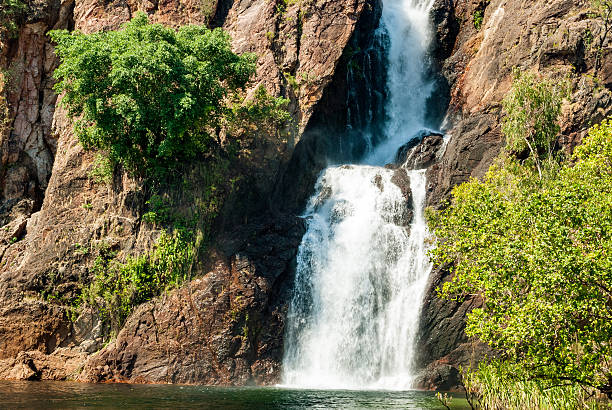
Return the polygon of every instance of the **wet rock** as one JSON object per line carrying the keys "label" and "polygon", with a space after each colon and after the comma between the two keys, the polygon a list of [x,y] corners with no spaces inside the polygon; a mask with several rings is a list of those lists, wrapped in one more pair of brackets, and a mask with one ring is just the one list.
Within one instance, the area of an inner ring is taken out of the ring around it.
{"label": "wet rock", "polygon": [[435,30],[435,35],[432,48],[432,52],[437,61],[442,61],[449,57],[452,53],[459,30],[459,23],[455,15],[454,0],[436,0],[430,12]]}
{"label": "wet rock", "polygon": [[427,170],[427,205],[438,205],[447,200],[453,187],[468,180],[472,177],[479,178],[483,177],[494,159],[499,154],[504,142],[499,123],[496,115],[484,113],[471,116],[457,123],[449,136],[449,140],[442,157]]}
{"label": "wet rock", "polygon": [[410,177],[409,177],[405,168],[396,168],[390,181],[399,187],[405,199],[407,204],[411,207],[413,202]]}
{"label": "wet rock", "polygon": [[441,149],[443,145],[445,135],[427,130],[422,130],[416,134],[406,143],[399,148],[396,155],[395,163],[408,169],[421,169],[426,168],[433,164],[442,154]]}
{"label": "wet rock", "polygon": [[382,192],[384,189],[384,187],[382,181],[382,176],[379,174],[378,174],[374,177],[374,181],[373,181],[377,188]]}
{"label": "wet rock", "polygon": [[422,369],[416,382],[419,387],[427,389],[453,390],[459,388],[458,367],[468,368],[478,363],[480,359],[486,355],[492,356],[492,351],[485,345],[477,340],[468,338],[465,333],[466,315],[473,309],[482,306],[479,298],[473,296],[468,298],[463,302],[445,300],[438,298],[436,289],[449,279],[448,272],[449,266],[435,268],[431,274],[427,286],[419,326],[416,360],[417,366]]}
{"label": "wet rock", "polygon": [[402,205],[401,209],[390,210],[384,214],[393,215],[393,219],[390,222],[398,226],[402,226],[408,229],[412,221],[414,213],[413,210],[413,205],[412,192],[410,183],[410,179],[405,168],[396,168],[390,181],[400,188],[405,201]]}
{"label": "wet rock", "polygon": [[346,200],[337,200],[333,205],[329,215],[330,221],[332,225],[340,223],[348,217],[354,214],[354,210],[352,204]]}

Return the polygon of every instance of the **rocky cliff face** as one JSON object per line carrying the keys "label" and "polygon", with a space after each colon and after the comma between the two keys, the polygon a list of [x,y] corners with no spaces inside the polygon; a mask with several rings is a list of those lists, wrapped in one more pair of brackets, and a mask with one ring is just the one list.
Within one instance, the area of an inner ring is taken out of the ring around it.
{"label": "rocky cliff face", "polygon": [[194,275],[202,277],[136,310],[112,344],[105,346],[100,322],[92,312],[85,312],[75,320],[69,320],[69,307],[59,302],[91,279],[92,249],[103,243],[122,255],[139,254],[147,250],[160,232],[142,221],[146,187],[124,175],[117,175],[110,185],[96,183],[89,177],[95,159],[76,142],[64,113],[56,105],[57,96],[52,92],[52,73],[58,62],[44,33],[53,28],[75,28],[85,32],[117,28],[139,10],[147,12],[152,21],[175,26],[194,23],[222,26],[231,34],[236,52],[256,52],[260,57],[252,90],[262,83],[271,93],[291,98],[291,109],[299,128],[293,139],[257,155],[254,167],[259,199],[269,196],[325,91],[339,69],[346,44],[354,37],[357,25],[376,25],[376,11],[381,4],[367,0],[349,1],[199,1],[147,1],[107,2],[99,0],[38,2],[19,32],[18,39],[3,46],[1,65],[15,74],[8,83],[9,125],[2,139],[2,217],[4,222],[0,274],[0,378],[105,380],[126,381],[243,384],[249,382],[265,383],[277,381],[282,348],[283,321],[295,253],[304,229],[296,217],[266,214],[267,201],[241,221],[226,224],[206,265],[210,268]]}
{"label": "rocky cliff face", "polygon": [[[2,45],[0,65],[11,77],[3,91],[9,104],[9,128],[1,129],[0,218],[0,379],[77,379],[87,381],[169,382],[222,384],[269,383],[278,382],[286,308],[292,282],[295,254],[305,227],[295,216],[312,190],[317,175],[330,158],[344,160],[356,157],[363,151],[358,130],[375,133],[384,116],[384,39],[375,35],[382,5],[377,0],[130,0],[119,2],[96,0],[39,0],[30,2],[31,10],[16,39]],[[86,311],[77,318],[69,318],[70,308],[60,301],[91,280],[92,250],[103,243],[124,256],[146,252],[160,232],[142,220],[147,188],[124,175],[117,175],[110,185],[100,184],[88,177],[95,161],[76,141],[53,92],[51,75],[58,62],[44,33],[53,28],[76,28],[85,32],[117,28],[140,9],[154,21],[173,26],[194,23],[227,28],[237,52],[255,52],[260,56],[253,86],[264,85],[271,93],[288,97],[298,129],[287,143],[262,145],[249,169],[254,196],[242,205],[251,211],[237,211],[242,198],[232,202],[208,263],[195,280],[137,308],[113,342],[105,346],[101,325],[95,313]],[[500,130],[501,100],[511,85],[511,68],[518,66],[559,77],[574,70],[574,94],[564,109],[561,145],[569,149],[581,140],[588,127],[611,113],[612,51],[605,43],[602,68],[596,74],[593,39],[598,37],[600,25],[586,13],[587,0],[490,0],[437,0],[431,15],[437,27],[437,40],[431,53],[441,74],[436,79],[441,98],[433,99],[428,113],[432,124],[444,116],[448,144],[435,134],[419,149],[413,164],[428,164],[428,202],[436,207],[444,202],[453,186],[472,177],[482,177],[504,143]],[[486,350],[464,335],[464,315],[479,303],[476,298],[460,303],[437,300],[434,289],[449,276],[446,266],[432,273],[421,320],[419,365],[425,369],[419,382],[425,388],[451,388],[457,386],[457,365],[467,365]],[[477,10],[485,16],[479,30],[472,21]],[[357,121],[359,111],[373,113],[364,123]]]}
{"label": "rocky cliff face", "polygon": [[[473,177],[481,179],[505,142],[500,127],[502,112],[501,101],[510,88],[512,81],[512,69],[516,67],[560,79],[571,74],[574,92],[564,106],[561,122],[562,128],[559,145],[568,151],[579,143],[591,125],[599,122],[612,113],[609,71],[612,66],[609,41],[603,45],[604,63],[596,74],[594,69],[597,46],[591,40],[599,36],[602,25],[588,13],[589,2],[580,0],[530,1],[497,0],[487,1],[462,0],[437,0],[433,18],[438,22],[437,43],[434,52],[449,87],[451,98],[445,124],[445,131],[450,139],[440,160],[428,169],[428,204],[435,206],[441,206],[449,197],[452,187]],[[438,300],[435,290],[448,276],[448,267],[440,267],[432,273],[422,313],[419,364],[425,369],[420,382],[424,388],[452,388],[457,386],[458,367],[472,364],[487,351],[485,347],[467,338],[464,331],[466,313],[480,304],[474,297],[462,303]],[[479,9],[484,16],[480,30],[475,27],[473,17]]]}

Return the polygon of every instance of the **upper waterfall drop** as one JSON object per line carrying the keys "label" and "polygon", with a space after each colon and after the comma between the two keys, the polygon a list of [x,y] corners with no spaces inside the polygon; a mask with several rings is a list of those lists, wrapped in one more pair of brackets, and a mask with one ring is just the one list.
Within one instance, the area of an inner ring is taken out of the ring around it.
{"label": "upper waterfall drop", "polygon": [[387,117],[383,141],[370,149],[363,160],[364,165],[348,165],[329,167],[321,173],[304,215],[307,222],[307,230],[298,251],[295,287],[288,314],[282,384],[298,387],[363,389],[408,389],[412,383],[414,346],[423,291],[431,268],[426,253],[427,228],[423,212],[425,206],[426,184],[425,170],[408,171],[411,196],[396,183],[395,170],[381,167],[393,159],[397,149],[423,127],[427,100],[433,89],[428,73],[427,53],[431,39],[429,12],[435,0],[384,0],[380,30],[385,30],[389,40],[387,77],[388,99],[385,104]]}
{"label": "upper waterfall drop", "polygon": [[398,147],[423,128],[426,111],[426,100],[431,95],[434,85],[429,72],[428,50],[432,39],[432,31],[429,13],[435,0],[384,0],[380,30],[385,30],[389,39],[387,79],[389,98],[386,105],[387,120],[385,126],[385,140],[363,159],[367,164],[382,165],[392,160]]}

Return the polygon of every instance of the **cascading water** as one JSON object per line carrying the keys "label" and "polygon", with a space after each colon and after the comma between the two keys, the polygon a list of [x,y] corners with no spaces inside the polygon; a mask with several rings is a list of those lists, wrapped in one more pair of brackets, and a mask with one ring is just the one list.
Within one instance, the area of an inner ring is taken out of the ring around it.
{"label": "cascading water", "polygon": [[[431,266],[426,255],[427,228],[423,214],[425,203],[425,170],[409,171],[412,204],[408,204],[401,188],[393,182],[394,170],[381,167],[393,159],[397,148],[423,127],[427,96],[432,92],[432,85],[427,78],[426,55],[430,40],[429,11],[434,0],[384,0],[381,30],[386,30],[389,39],[387,120],[384,141],[371,149],[362,162],[368,165],[346,165],[328,168],[322,172],[306,210],[307,228],[298,252],[295,288],[288,315],[283,366],[283,383],[294,387],[406,389],[410,387],[412,380],[412,357],[422,295]],[[412,221],[407,220],[411,207],[413,211]]]}
{"label": "cascading water", "polygon": [[380,144],[366,157],[365,162],[374,165],[383,165],[391,159],[399,147],[418,131],[422,129],[426,110],[426,100],[431,95],[434,86],[429,76],[427,51],[431,42],[431,29],[429,12],[435,0],[383,0],[382,26],[378,30],[385,30],[389,38],[387,85],[389,98],[385,107],[388,118],[385,128],[385,140]]}

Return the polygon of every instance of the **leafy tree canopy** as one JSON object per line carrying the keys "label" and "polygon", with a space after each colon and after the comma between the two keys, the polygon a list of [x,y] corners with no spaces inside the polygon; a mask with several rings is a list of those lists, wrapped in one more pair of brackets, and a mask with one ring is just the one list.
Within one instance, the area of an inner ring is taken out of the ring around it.
{"label": "leafy tree canopy", "polygon": [[454,188],[452,205],[442,212],[429,212],[430,222],[439,241],[431,255],[437,265],[452,265],[452,279],[439,290],[445,298],[461,298],[470,294],[482,295],[483,306],[473,311],[467,318],[467,332],[501,351],[505,358],[526,368],[533,377],[547,380],[554,384],[573,382],[594,387],[612,395],[612,120],[592,128],[583,145],[576,149],[572,163],[563,164],[553,177],[541,179],[529,168],[506,156],[502,156],[489,171],[484,181],[473,180]]}
{"label": "leafy tree canopy", "polygon": [[228,103],[247,83],[254,73],[256,57],[252,54],[238,55],[232,52],[228,35],[220,29],[210,30],[202,26],[185,26],[176,31],[158,24],[149,24],[146,14],[138,13],[122,30],[90,34],[62,30],[50,32],[62,63],[54,73],[57,80],[55,91],[64,94],[62,102],[67,108],[69,116],[75,118],[75,133],[85,148],[107,151],[110,159],[121,164],[132,173],[143,175],[157,168],[167,168],[194,157],[209,154],[218,143],[219,128],[232,109]]}

